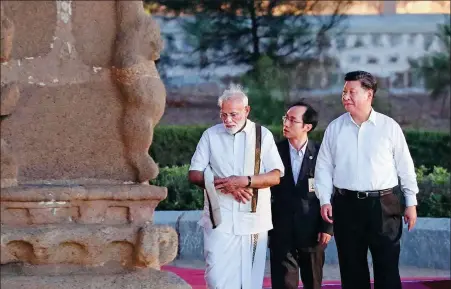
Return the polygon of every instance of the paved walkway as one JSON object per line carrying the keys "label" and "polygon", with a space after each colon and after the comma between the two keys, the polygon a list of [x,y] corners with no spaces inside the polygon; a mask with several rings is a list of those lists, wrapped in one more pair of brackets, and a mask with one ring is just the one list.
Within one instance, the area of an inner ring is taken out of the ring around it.
{"label": "paved walkway", "polygon": [[[402,278],[421,277],[428,277],[451,278],[449,270],[443,270],[423,268],[413,267],[400,267],[400,274]],[[179,267],[202,269],[206,268],[203,261],[195,260],[193,261],[177,260],[167,265]],[[325,265],[323,273],[324,275],[324,280],[332,281],[340,279],[339,269],[338,265]],[[270,270],[269,261],[267,261],[266,268],[266,276],[270,278]],[[373,277],[372,268],[370,265],[370,270],[371,278]]]}

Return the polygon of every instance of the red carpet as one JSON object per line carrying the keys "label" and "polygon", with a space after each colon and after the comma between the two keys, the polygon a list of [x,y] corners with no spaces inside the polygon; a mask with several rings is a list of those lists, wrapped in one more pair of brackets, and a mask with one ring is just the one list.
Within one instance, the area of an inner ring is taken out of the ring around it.
{"label": "red carpet", "polygon": [[[417,277],[415,278],[403,278],[403,289],[447,289],[451,288],[451,279],[439,278]],[[183,279],[192,286],[193,289],[206,289],[204,278],[204,271],[200,269],[196,269],[182,268],[169,266],[165,266],[161,269],[164,271],[168,271],[172,272],[176,274]],[[340,289],[341,287],[339,281],[324,281],[322,288],[327,289]],[[264,283],[264,289],[271,289],[271,282],[270,278],[265,278]],[[299,287],[302,288],[302,285]]]}

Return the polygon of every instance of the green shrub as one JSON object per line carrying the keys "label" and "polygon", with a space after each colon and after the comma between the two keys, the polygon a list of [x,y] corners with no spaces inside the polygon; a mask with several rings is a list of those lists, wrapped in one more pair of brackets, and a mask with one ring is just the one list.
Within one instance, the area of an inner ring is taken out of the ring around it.
{"label": "green shrub", "polygon": [[150,154],[159,165],[161,167],[182,166],[180,165],[190,164],[192,155],[193,155],[197,145],[203,132],[206,130],[207,126],[157,126],[154,132],[154,139],[150,150]]}
{"label": "green shrub", "polygon": [[[439,167],[435,167],[430,174],[426,171],[430,171],[423,166],[417,169],[417,177],[420,190],[417,196],[418,202],[418,217],[451,217],[450,175],[446,169]],[[161,169],[158,178],[151,183],[155,185],[168,187],[168,197],[158,205],[157,210],[199,210],[203,209],[203,190],[189,183],[187,178],[189,166],[186,165],[178,167],[165,167]]]}
{"label": "green shrub", "polygon": [[419,189],[419,193],[417,197],[418,201],[418,216],[427,217],[451,217],[450,172],[442,167],[434,167],[431,173],[426,173],[429,171],[426,167],[422,166],[416,170]]}
{"label": "green shrub", "polygon": [[446,168],[451,171],[451,135],[448,133],[421,131],[405,131],[405,136],[413,159],[416,167],[420,167],[423,166],[427,168],[432,168],[435,166]]}
{"label": "green shrub", "polygon": [[187,165],[177,167],[165,167],[160,169],[160,173],[157,178],[151,182],[153,185],[167,187],[168,191],[168,195],[166,199],[161,202],[158,206],[158,210],[198,210],[203,208],[203,191],[198,187],[188,182],[188,174],[189,166]]}
{"label": "green shrub", "polygon": [[[161,167],[170,166],[177,166],[189,164],[198,142],[204,130],[206,130],[208,126],[158,126],[155,130],[154,140],[150,150],[150,154]],[[405,131],[406,139],[416,167],[424,166],[430,168],[437,166],[443,167],[451,170],[450,160],[451,142],[450,133],[413,131]],[[276,141],[282,139],[282,131],[280,126],[268,126],[274,135]],[[314,130],[310,136],[310,138],[317,141],[321,141],[324,133],[322,130]]]}

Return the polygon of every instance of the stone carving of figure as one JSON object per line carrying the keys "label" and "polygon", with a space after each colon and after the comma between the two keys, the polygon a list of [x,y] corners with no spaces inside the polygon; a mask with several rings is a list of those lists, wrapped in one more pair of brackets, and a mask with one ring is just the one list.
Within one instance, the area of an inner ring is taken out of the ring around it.
{"label": "stone carving of figure", "polygon": [[0,38],[1,36],[0,46],[1,44],[0,53],[0,61],[1,63],[6,62],[8,61],[11,55],[13,44],[14,29],[14,25],[12,21],[5,15],[4,10],[3,4],[4,3],[0,2],[1,20],[1,31]]}
{"label": "stone carving of figure", "polygon": [[165,87],[160,78],[154,62],[159,58],[159,54],[163,46],[157,23],[143,11],[142,1],[117,1],[118,29],[116,40],[116,49],[113,61],[113,76],[124,98],[123,134],[127,158],[132,166],[136,169],[139,182],[146,183],[158,175],[158,166],[148,154],[153,138],[153,130],[163,115],[166,99]]}
{"label": "stone carving of figure", "polygon": [[[7,141],[0,137],[1,146],[0,144],[1,151],[1,155],[0,178],[1,182],[0,187],[8,187],[17,185],[18,171],[17,160],[13,148]],[[3,119],[12,114],[16,108],[19,98],[20,94],[19,89],[16,83],[12,83],[1,87],[0,117],[0,124],[3,120]]]}
{"label": "stone carving of figure", "polygon": [[[0,187],[7,187],[17,185],[17,181],[18,169],[15,155],[14,154],[12,146],[5,140],[2,138],[0,139],[1,145],[0,144],[1,152],[1,169],[0,178],[1,182]],[[13,46],[14,28],[14,24],[5,14],[3,5],[0,1],[1,21],[0,62],[6,62],[10,59]],[[14,83],[6,85],[2,84],[1,90],[0,113],[0,122],[14,111],[19,97],[19,91],[18,86]]]}

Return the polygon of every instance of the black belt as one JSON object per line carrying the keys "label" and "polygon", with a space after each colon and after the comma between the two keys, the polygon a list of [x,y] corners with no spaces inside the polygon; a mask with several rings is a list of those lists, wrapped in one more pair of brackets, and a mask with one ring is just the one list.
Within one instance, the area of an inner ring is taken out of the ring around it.
{"label": "black belt", "polygon": [[336,191],[340,194],[344,196],[350,197],[354,197],[358,199],[365,199],[368,197],[379,197],[393,193],[393,189],[392,188],[388,189],[371,191],[356,191],[336,188]]}

